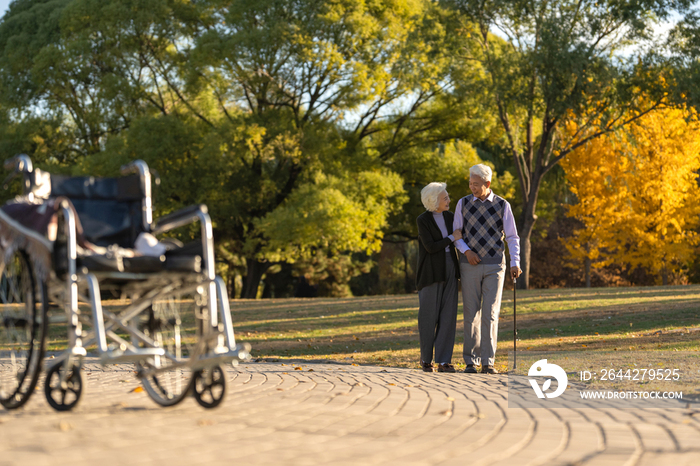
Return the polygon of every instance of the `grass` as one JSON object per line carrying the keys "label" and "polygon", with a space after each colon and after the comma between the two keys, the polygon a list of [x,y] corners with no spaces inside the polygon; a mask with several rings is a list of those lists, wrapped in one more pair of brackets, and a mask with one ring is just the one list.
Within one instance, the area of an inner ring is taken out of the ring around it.
{"label": "grass", "polygon": [[[517,291],[518,350],[547,351],[659,351],[663,350],[700,351],[700,285],[670,287],[569,289]],[[237,340],[251,343],[254,357],[269,359],[323,359],[399,367],[416,367],[419,359],[417,322],[418,294],[409,295],[336,299],[283,299],[259,301],[233,301],[232,310]],[[506,370],[507,352],[513,345],[513,292],[505,290],[500,317],[497,368]],[[453,360],[458,369],[462,368],[463,320],[460,304],[456,342]]]}
{"label": "grass", "polygon": [[[525,351],[623,352],[634,351],[700,351],[700,285],[667,287],[567,289],[517,291],[518,350]],[[419,358],[419,339],[417,327],[418,295],[407,295],[334,299],[327,298],[307,299],[240,300],[230,302],[237,342],[250,342],[254,358],[329,360],[397,367],[417,367]],[[505,290],[503,298],[500,319],[496,367],[501,371],[507,368],[507,352],[513,348],[513,291]],[[66,322],[50,325],[49,350],[58,351],[66,347]],[[458,369],[462,369],[463,319],[460,305],[453,361]],[[118,303],[104,302],[106,309],[116,308]],[[193,318],[185,318],[183,323],[192,327]],[[52,315],[62,315],[62,310],[55,309]],[[191,328],[187,332],[193,336],[195,330]]]}

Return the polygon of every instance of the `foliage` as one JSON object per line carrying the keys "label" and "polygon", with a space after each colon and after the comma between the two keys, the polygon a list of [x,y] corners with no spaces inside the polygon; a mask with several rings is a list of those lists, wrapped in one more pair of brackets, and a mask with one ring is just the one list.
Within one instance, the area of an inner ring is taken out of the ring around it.
{"label": "foliage", "polygon": [[[416,149],[400,153],[395,158],[396,163],[402,167],[400,173],[403,178],[409,199],[404,208],[389,219],[393,229],[389,231],[400,238],[417,238],[416,218],[426,210],[421,202],[420,193],[421,189],[430,182],[446,182],[447,190],[451,197],[451,210],[455,209],[458,199],[469,194],[469,170],[473,165],[484,163],[494,169],[494,164],[481,158],[471,143],[460,140],[453,140],[440,144],[436,149]],[[501,196],[507,199],[512,199],[515,194],[515,181],[511,173],[506,171],[501,174],[493,172],[492,189]]]}
{"label": "foliage", "polygon": [[[535,223],[539,192],[545,176],[572,151],[589,141],[626,124],[660,105],[665,99],[661,78],[668,73],[668,60],[642,47],[630,48],[650,39],[655,21],[666,18],[675,11],[684,11],[690,2],[682,0],[593,1],[565,0],[512,1],[508,0],[444,0],[463,16],[461,57],[464,67],[481,66],[486,72],[477,88],[488,90],[517,171],[523,202],[519,228],[524,276],[520,283],[525,289],[528,285],[530,254],[530,237]],[[580,131],[572,133],[565,131],[569,124],[574,124]],[[640,99],[643,91],[654,98]]]}
{"label": "foliage", "polygon": [[400,177],[396,174],[371,172],[359,172],[350,179],[341,180],[319,174],[315,182],[301,186],[277,209],[258,221],[258,228],[271,238],[268,242],[269,249],[276,252],[273,260],[283,260],[292,263],[299,259],[308,259],[319,249],[334,254],[355,249],[368,253],[380,251],[381,243],[381,232],[386,225],[386,218],[392,209],[403,204],[403,199],[395,200],[403,195]]}
{"label": "foliage", "polygon": [[[260,278],[273,262],[377,249],[389,216],[406,201],[393,157],[399,152],[445,138],[455,127],[448,103],[439,99],[445,92],[452,56],[443,10],[428,0],[398,0],[318,2],[314,0],[205,0],[191,3],[178,0],[16,0],[0,24],[0,103],[10,115],[30,155],[45,154],[36,161],[50,169],[113,176],[124,162],[141,157],[160,174],[163,181],[157,206],[159,215],[193,203],[206,202],[214,219],[216,239],[233,270],[243,257],[246,267],[243,296],[255,296]],[[319,227],[309,228],[300,212]]]}
{"label": "foliage", "polygon": [[602,137],[573,152],[564,164],[572,189],[579,201],[569,209],[568,215],[576,218],[584,224],[567,242],[567,248],[574,259],[590,259],[600,266],[615,260],[633,267],[642,267],[654,274],[661,274],[665,283],[669,273],[680,273],[690,261],[700,240],[700,235],[695,231],[700,224],[700,207],[697,202],[700,192],[697,173],[700,168],[700,124],[686,113],[677,109],[668,109],[648,114],[634,122],[627,131]]}

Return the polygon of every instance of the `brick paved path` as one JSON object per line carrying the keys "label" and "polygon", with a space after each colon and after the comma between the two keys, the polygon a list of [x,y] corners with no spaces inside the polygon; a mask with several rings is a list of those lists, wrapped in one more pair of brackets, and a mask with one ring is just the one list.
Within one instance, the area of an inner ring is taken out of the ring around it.
{"label": "brick paved path", "polygon": [[250,363],[227,369],[228,383],[227,397],[219,408],[205,411],[190,398],[174,408],[159,408],[143,392],[131,391],[139,385],[129,365],[101,367],[88,359],[85,369],[87,385],[82,401],[73,413],[54,413],[39,390],[24,408],[11,412],[0,410],[0,465],[85,464],[233,464],[360,464],[549,465],[572,464],[611,465],[700,465],[700,410],[532,409],[508,409],[505,376],[425,373],[416,370],[318,363]]}

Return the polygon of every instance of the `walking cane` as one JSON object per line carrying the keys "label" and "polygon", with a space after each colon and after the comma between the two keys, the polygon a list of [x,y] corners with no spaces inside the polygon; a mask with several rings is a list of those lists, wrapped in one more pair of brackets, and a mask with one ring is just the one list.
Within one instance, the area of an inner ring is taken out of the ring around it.
{"label": "walking cane", "polygon": [[513,370],[515,371],[517,364],[517,350],[516,346],[517,334],[516,308],[516,284],[517,278],[513,276],[513,314],[514,312],[513,318],[514,322],[513,335],[513,349],[514,363]]}

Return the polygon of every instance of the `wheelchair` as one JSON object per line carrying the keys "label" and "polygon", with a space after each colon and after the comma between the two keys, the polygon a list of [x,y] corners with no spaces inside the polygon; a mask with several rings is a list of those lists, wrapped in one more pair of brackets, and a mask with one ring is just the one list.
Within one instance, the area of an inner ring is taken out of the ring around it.
{"label": "wheelchair", "polygon": [[[121,178],[69,177],[34,169],[29,157],[22,154],[5,161],[5,169],[14,171],[4,182],[5,189],[12,178],[21,175],[23,194],[0,207],[0,403],[7,409],[18,408],[27,402],[36,388],[43,365],[47,366],[43,390],[50,406],[59,411],[71,411],[79,402],[85,383],[81,370],[88,348],[95,347],[101,364],[133,364],[144,391],[160,406],[174,406],[190,394],[206,409],[219,405],[227,392],[224,365],[250,359],[249,344],[236,344],[226,288],[222,278],[215,275],[212,224],[205,205],[195,205],[172,213],[154,221],[152,206],[152,175],[145,161],[137,160],[121,168]],[[195,230],[198,221],[201,239],[187,244],[158,236],[183,226]]]}

